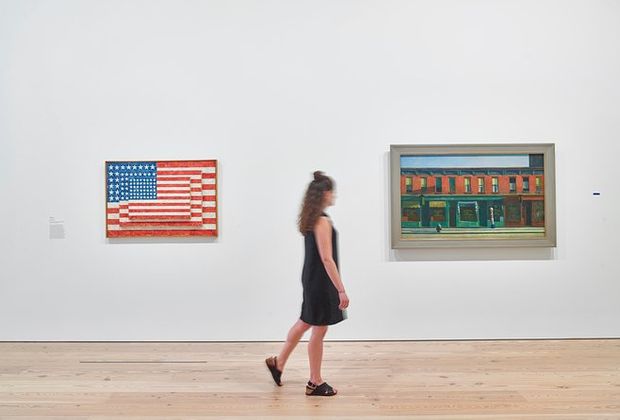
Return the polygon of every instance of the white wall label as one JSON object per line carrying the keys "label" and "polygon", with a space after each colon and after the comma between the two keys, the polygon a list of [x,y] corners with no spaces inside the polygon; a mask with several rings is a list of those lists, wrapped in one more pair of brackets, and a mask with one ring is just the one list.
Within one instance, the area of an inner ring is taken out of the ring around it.
{"label": "white wall label", "polygon": [[54,217],[49,217],[49,239],[65,239],[65,235],[64,222],[63,220],[58,220]]}

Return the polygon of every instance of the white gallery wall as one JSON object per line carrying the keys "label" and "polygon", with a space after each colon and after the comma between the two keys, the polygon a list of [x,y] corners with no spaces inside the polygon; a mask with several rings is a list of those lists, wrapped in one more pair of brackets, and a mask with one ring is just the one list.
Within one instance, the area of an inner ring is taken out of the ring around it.
{"label": "white gallery wall", "polygon": [[[337,180],[337,205],[328,210],[340,234],[341,271],[351,299],[348,320],[330,329],[330,339],[450,339],[620,336],[620,286],[618,168],[620,145],[620,2],[595,0],[570,1],[355,1],[333,0],[56,1],[0,0],[0,340],[282,340],[300,311],[303,241],[295,226],[301,198],[313,170],[322,169]],[[555,142],[556,156],[558,244],[554,249],[460,249],[395,251],[390,250],[388,156],[390,144],[512,143]],[[105,239],[105,160],[217,159],[219,163],[219,239]]]}

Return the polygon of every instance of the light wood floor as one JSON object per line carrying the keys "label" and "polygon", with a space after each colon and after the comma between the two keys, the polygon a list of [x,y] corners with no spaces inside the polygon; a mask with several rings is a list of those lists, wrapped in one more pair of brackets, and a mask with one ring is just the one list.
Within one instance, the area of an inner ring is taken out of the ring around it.
{"label": "light wood floor", "polygon": [[282,343],[161,343],[0,343],[0,419],[163,419],[198,419],[211,417],[356,418],[383,418],[391,416],[421,419],[519,419],[620,419],[620,340],[511,340],[504,341],[338,342],[328,342],[325,346],[323,377],[339,390],[339,395],[331,398],[304,396],[304,385],[308,378],[306,343],[300,343],[283,376],[284,387],[274,385],[264,365],[264,358],[277,352]]}

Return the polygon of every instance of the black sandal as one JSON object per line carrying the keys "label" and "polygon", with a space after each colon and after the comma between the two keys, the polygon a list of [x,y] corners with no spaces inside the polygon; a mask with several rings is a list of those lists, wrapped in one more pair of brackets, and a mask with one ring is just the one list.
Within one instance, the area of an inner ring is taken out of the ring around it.
{"label": "black sandal", "polygon": [[333,389],[330,385],[325,382],[319,385],[314,384],[308,380],[306,387],[306,392],[305,392],[307,396],[333,396],[337,394],[337,391]]}
{"label": "black sandal", "polygon": [[275,356],[268,358],[265,361],[265,362],[272,376],[274,381],[278,386],[282,386],[281,379],[282,371],[278,370],[277,367],[277,358],[278,357]]}

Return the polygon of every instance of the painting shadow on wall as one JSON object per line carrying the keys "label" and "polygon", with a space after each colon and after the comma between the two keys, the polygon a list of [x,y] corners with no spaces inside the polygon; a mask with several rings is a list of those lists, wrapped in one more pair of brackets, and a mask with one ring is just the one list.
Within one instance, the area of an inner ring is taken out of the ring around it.
{"label": "painting shadow on wall", "polygon": [[525,261],[530,260],[535,261],[555,259],[555,254],[553,249],[545,248],[536,249],[528,248],[486,248],[472,249],[474,248],[458,249],[443,248],[441,249],[408,249],[390,250],[388,260],[397,262],[410,261],[503,261]]}
{"label": "painting shadow on wall", "polygon": [[106,243],[113,244],[173,244],[203,243],[210,244],[219,242],[217,237],[138,237],[136,238],[105,238]]}

